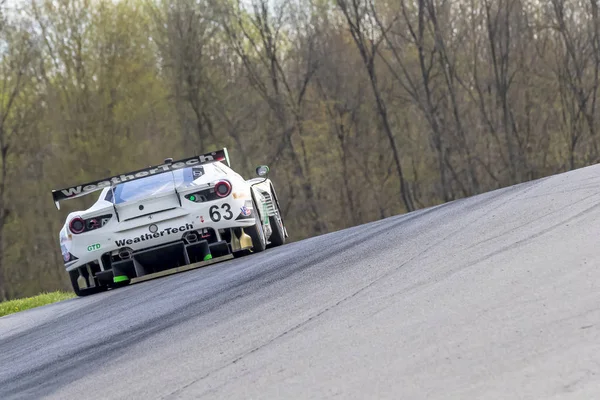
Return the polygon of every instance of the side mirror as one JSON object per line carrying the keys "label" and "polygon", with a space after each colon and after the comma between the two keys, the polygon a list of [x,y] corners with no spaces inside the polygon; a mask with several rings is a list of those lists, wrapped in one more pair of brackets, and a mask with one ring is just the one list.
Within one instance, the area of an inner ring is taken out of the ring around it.
{"label": "side mirror", "polygon": [[269,172],[269,167],[265,165],[262,165],[256,168],[256,174],[260,177],[266,177]]}

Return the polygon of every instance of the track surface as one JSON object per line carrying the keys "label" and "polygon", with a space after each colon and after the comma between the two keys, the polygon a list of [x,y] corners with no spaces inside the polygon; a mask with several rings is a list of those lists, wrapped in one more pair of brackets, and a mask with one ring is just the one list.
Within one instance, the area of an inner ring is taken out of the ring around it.
{"label": "track surface", "polygon": [[100,398],[145,399],[328,398],[484,399],[599,398],[600,384],[600,166],[595,166],[283,246],[263,253],[81,299],[72,300],[0,318],[0,398]]}

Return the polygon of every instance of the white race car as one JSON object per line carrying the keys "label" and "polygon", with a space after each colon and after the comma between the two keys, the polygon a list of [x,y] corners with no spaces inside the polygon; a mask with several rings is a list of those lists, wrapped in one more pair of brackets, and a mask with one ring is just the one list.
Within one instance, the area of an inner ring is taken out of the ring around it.
{"label": "white race car", "polygon": [[227,149],[217,151],[177,161],[168,158],[163,164],[81,185],[51,191],[56,207],[60,209],[60,201],[75,198],[101,190],[98,200],[87,210],[73,212],[68,215],[60,234],[60,245],[66,269],[70,276],[74,291],[80,297],[164,274],[168,270],[185,270],[251,252],[261,252],[269,246],[283,245],[288,235],[282,219],[280,207],[272,182],[267,177],[270,168],[262,165],[255,170],[259,177],[247,180],[231,169]]}

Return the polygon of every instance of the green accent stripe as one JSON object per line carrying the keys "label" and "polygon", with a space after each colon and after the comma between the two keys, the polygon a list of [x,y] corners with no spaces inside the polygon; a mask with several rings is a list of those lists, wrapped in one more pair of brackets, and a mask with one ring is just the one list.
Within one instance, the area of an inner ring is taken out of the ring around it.
{"label": "green accent stripe", "polygon": [[204,259],[202,260],[207,261],[212,259],[212,255],[211,254],[207,254],[204,258]]}
{"label": "green accent stripe", "polygon": [[116,283],[124,282],[129,280],[128,276],[124,275],[119,275],[121,276],[116,276],[113,278],[113,282]]}

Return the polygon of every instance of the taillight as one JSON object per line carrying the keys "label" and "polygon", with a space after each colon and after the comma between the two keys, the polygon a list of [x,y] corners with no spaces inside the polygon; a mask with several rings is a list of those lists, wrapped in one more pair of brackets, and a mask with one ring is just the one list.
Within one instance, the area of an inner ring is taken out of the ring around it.
{"label": "taillight", "polygon": [[78,217],[74,217],[76,218],[72,219],[69,225],[70,231],[75,234],[79,234],[85,231],[85,222],[82,218]]}
{"label": "taillight", "polygon": [[113,214],[108,214],[100,216],[84,219],[80,217],[75,217],[70,221],[69,226],[70,231],[74,234],[79,234],[97,229],[102,227],[109,221]]}
{"label": "taillight", "polygon": [[219,197],[223,198],[229,196],[229,193],[230,195],[232,189],[231,184],[227,181],[223,180],[216,183],[214,189],[215,187],[215,194]]}
{"label": "taillight", "polygon": [[232,191],[232,186],[230,182],[226,180],[222,180],[215,183],[212,187],[188,194],[184,196],[188,200],[196,203],[200,203],[210,201],[218,200],[226,197],[230,195]]}

